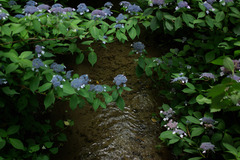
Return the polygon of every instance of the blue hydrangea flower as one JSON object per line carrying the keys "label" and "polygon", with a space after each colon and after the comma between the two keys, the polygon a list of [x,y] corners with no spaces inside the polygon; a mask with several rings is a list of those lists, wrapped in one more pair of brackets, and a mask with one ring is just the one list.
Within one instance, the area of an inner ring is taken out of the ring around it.
{"label": "blue hydrangea flower", "polygon": [[207,0],[207,3],[212,4],[217,0]]}
{"label": "blue hydrangea flower", "polygon": [[106,8],[102,10],[102,11],[106,13],[107,16],[111,16],[113,13],[109,10],[111,9]]}
{"label": "blue hydrangea flower", "polygon": [[177,134],[181,137],[179,138],[183,138],[184,136],[188,136],[187,135],[183,130],[179,129],[174,129],[176,130],[173,130],[172,134]]}
{"label": "blue hydrangea flower", "polygon": [[214,11],[215,10],[212,6],[212,5],[205,1],[203,4],[206,9],[206,13],[209,14],[209,11]]}
{"label": "blue hydrangea flower", "polygon": [[24,13],[28,15],[33,14],[36,12],[40,11],[39,10],[37,7],[33,6],[26,6],[24,9]]}
{"label": "blue hydrangea flower", "polygon": [[25,16],[21,14],[16,14],[18,15],[13,16],[20,19],[21,18],[25,17]]}
{"label": "blue hydrangea flower", "polygon": [[236,82],[240,82],[240,77],[234,74],[235,75],[230,75],[226,77],[228,77],[236,81]]}
{"label": "blue hydrangea flower", "polygon": [[64,65],[58,64],[55,62],[51,64],[50,68],[54,70],[56,72],[64,72],[64,70],[66,67]]}
{"label": "blue hydrangea flower", "polygon": [[82,15],[86,12],[89,12],[89,10],[86,5],[85,3],[80,3],[77,7],[77,12],[80,12],[80,15]]}
{"label": "blue hydrangea flower", "polygon": [[106,17],[107,13],[106,13],[101,10],[95,9],[97,10],[92,11],[91,16],[92,19],[95,20],[100,19],[104,19]]}
{"label": "blue hydrangea flower", "polygon": [[104,5],[104,7],[112,8],[113,4],[110,2],[106,2]]}
{"label": "blue hydrangea flower", "polygon": [[198,119],[202,122],[200,123],[201,125],[205,123],[208,124],[212,124],[212,126],[215,122],[215,120],[209,117],[203,117],[200,119]]}
{"label": "blue hydrangea flower", "polygon": [[191,8],[186,1],[181,1],[177,4],[179,5],[174,9],[177,10],[181,8],[186,8],[190,9]]}
{"label": "blue hydrangea flower", "polygon": [[157,63],[157,65],[159,65],[164,62],[160,59],[158,58],[157,58],[152,61]]}
{"label": "blue hydrangea flower", "polygon": [[78,90],[80,90],[80,89],[85,87],[85,85],[87,85],[90,80],[89,81],[88,75],[83,75],[78,78],[74,78],[76,79],[72,80],[71,85],[72,87]]}
{"label": "blue hydrangea flower", "polygon": [[2,85],[7,84],[7,83],[6,79],[2,78],[0,78],[0,85]]}
{"label": "blue hydrangea flower", "polygon": [[118,28],[124,28],[124,24],[117,24],[113,27]]}
{"label": "blue hydrangea flower", "polygon": [[0,13],[0,20],[6,20],[8,18],[9,14],[5,13],[1,12],[3,13]]}
{"label": "blue hydrangea flower", "polygon": [[187,83],[188,82],[188,78],[184,76],[180,77],[179,77],[172,79],[171,83],[177,82],[183,84]]}
{"label": "blue hydrangea flower", "polygon": [[164,116],[163,120],[166,121],[170,119],[173,115],[175,112],[172,108],[170,108],[166,111],[160,111],[160,114],[163,114]]}
{"label": "blue hydrangea flower", "polygon": [[63,8],[63,11],[66,12],[71,12],[75,11],[75,9],[70,7],[67,7]]}
{"label": "blue hydrangea flower", "polygon": [[141,42],[135,42],[132,44],[133,50],[133,51],[137,53],[138,55],[138,53],[142,53],[144,51],[145,47],[145,45]]}
{"label": "blue hydrangea flower", "polygon": [[43,15],[45,15],[45,13],[40,13],[35,16],[39,17]]}
{"label": "blue hydrangea flower", "polygon": [[116,76],[113,81],[117,86],[119,89],[119,87],[122,83],[125,88],[127,80],[126,76],[122,75],[124,74],[120,74]]}
{"label": "blue hydrangea flower", "polygon": [[45,51],[42,49],[46,48],[44,46],[36,45],[35,47],[35,51],[38,55],[39,58],[41,55],[44,55]]}
{"label": "blue hydrangea flower", "polygon": [[170,121],[165,125],[163,126],[167,128],[167,130],[173,130],[178,128],[177,124],[178,126],[178,122],[176,122],[171,119],[172,120],[168,120]]}
{"label": "blue hydrangea flower", "polygon": [[212,79],[215,81],[215,76],[211,73],[202,73],[200,76],[200,78],[203,78],[207,80]]}
{"label": "blue hydrangea flower", "polygon": [[122,1],[119,3],[121,7],[122,5],[124,8],[128,8],[129,5],[131,5],[131,3],[126,1]]}
{"label": "blue hydrangea flower", "polygon": [[8,2],[9,6],[12,6],[17,5],[16,1],[12,0],[11,0]]}
{"label": "blue hydrangea flower", "polygon": [[42,4],[37,7],[39,10],[49,10],[50,8],[50,6],[45,4]]}
{"label": "blue hydrangea flower", "polygon": [[226,5],[226,3],[233,3],[235,1],[231,0],[220,0],[219,3],[220,1],[222,5]]}
{"label": "blue hydrangea flower", "polygon": [[150,6],[157,5],[160,7],[158,8],[163,8],[161,7],[166,6],[165,0],[151,0],[150,5]]}
{"label": "blue hydrangea flower", "polygon": [[105,91],[104,92],[106,91],[106,87],[101,85],[90,85],[90,87],[89,91],[94,91],[98,93]]}
{"label": "blue hydrangea flower", "polygon": [[32,67],[33,67],[32,69],[34,72],[35,68],[37,72],[39,68],[44,66],[44,64],[40,58],[37,58],[33,60],[32,63]]}
{"label": "blue hydrangea flower", "polygon": [[202,153],[206,153],[206,151],[211,150],[214,152],[215,145],[211,144],[213,143],[208,142],[204,142],[200,145],[200,149],[204,150],[203,151]]}
{"label": "blue hydrangea flower", "polygon": [[63,79],[63,77],[59,75],[55,75],[53,76],[51,81],[54,87],[56,87],[60,86],[60,88],[62,88],[61,81],[65,81],[65,79]]}
{"label": "blue hydrangea flower", "polygon": [[122,20],[124,20],[128,17],[124,16],[121,12],[116,18],[116,23],[117,23]]}
{"label": "blue hydrangea flower", "polygon": [[26,1],[26,6],[33,6],[37,5],[37,2],[31,0],[27,2]]}
{"label": "blue hydrangea flower", "polygon": [[66,75],[66,79],[70,79],[71,81],[71,73],[74,71],[72,70],[68,71],[67,71]]}
{"label": "blue hydrangea flower", "polygon": [[52,8],[60,8],[58,7],[62,8],[64,6],[58,3],[57,3],[53,5],[52,4]]}
{"label": "blue hydrangea flower", "polygon": [[140,6],[133,4],[134,5],[129,5],[126,10],[127,12],[128,10],[128,13],[132,14],[130,15],[136,14],[134,15],[139,15],[137,13],[142,11],[142,8],[141,10]]}
{"label": "blue hydrangea flower", "polygon": [[53,12],[55,14],[64,14],[65,13],[63,8],[59,7],[52,7],[49,12]]}

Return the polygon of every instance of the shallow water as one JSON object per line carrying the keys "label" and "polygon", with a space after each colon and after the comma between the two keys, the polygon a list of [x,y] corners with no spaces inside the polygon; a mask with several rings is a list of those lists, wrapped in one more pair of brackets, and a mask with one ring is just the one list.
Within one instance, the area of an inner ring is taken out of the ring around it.
{"label": "shallow water", "polygon": [[[126,105],[124,111],[120,111],[114,103],[110,103],[106,109],[99,108],[95,113],[90,105],[80,109],[73,111],[70,110],[67,102],[61,102],[56,105],[53,111],[53,115],[57,118],[65,120],[70,119],[74,120],[75,125],[72,127],[66,130],[68,140],[53,159],[64,160],[74,160],[72,159],[81,160],[162,160],[172,159],[171,156],[166,147],[159,149],[155,147],[161,143],[158,138],[160,131],[159,124],[151,121],[152,113],[158,113],[157,107],[162,105],[158,103],[161,102],[156,95],[155,89],[151,87],[151,81],[145,77],[145,78],[138,79],[135,74],[135,70],[136,64],[134,60],[138,56],[129,56],[128,54],[131,49],[129,43],[122,44],[118,43],[113,43],[105,49],[100,46],[95,46],[95,50],[98,56],[98,63],[92,68],[87,61],[80,65],[76,65],[71,69],[74,69],[75,73],[83,74],[87,73],[92,80],[93,83],[98,82],[101,84],[106,84],[113,85],[112,82],[113,78],[118,74],[125,74],[128,79],[127,86],[133,89],[131,92],[124,92],[123,95]],[[71,59],[68,59],[69,66],[74,63]],[[65,56],[64,61],[66,61]]]}

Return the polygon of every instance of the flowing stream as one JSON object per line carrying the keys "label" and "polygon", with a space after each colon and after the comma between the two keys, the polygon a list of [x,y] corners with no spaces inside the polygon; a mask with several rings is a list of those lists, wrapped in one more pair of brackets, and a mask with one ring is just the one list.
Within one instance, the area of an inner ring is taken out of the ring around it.
{"label": "flowing stream", "polygon": [[[124,111],[119,110],[115,104],[113,103],[108,104],[106,109],[99,108],[95,113],[91,106],[87,106],[81,109],[77,109],[73,111],[68,107],[68,102],[61,102],[56,105],[53,110],[53,115],[58,118],[65,120],[69,119],[74,120],[74,126],[67,129],[65,133],[67,134],[68,140],[60,149],[58,154],[52,159],[61,160],[165,160],[172,159],[171,155],[167,148],[163,146],[159,149],[155,146],[162,144],[158,137],[160,134],[160,124],[152,121],[152,113],[157,113],[160,111],[156,108],[161,105],[161,101],[156,95],[156,89],[152,88],[151,81],[145,77],[137,78],[135,73],[136,61],[138,55],[130,56],[128,54],[131,49],[130,45],[127,41],[124,45],[116,42],[104,48],[97,44],[94,48],[98,56],[98,60],[94,67],[91,67],[87,61],[79,65],[75,65],[71,56],[66,56],[62,58],[63,63],[67,61],[67,69],[73,69],[75,73],[82,74],[88,74],[94,84],[95,83],[113,85],[112,79],[118,74],[124,74],[128,79],[127,86],[133,89],[129,92],[125,91],[123,94],[126,106]],[[158,49],[156,48],[154,53],[158,54]]]}

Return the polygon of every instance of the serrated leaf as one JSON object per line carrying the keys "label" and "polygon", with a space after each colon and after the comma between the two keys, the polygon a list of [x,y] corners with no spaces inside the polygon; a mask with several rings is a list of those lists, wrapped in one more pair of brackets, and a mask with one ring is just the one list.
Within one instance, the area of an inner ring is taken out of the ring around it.
{"label": "serrated leaf", "polygon": [[223,19],[224,21],[225,15],[223,11],[220,12],[219,11],[216,15],[216,20],[217,22],[221,22]]}
{"label": "serrated leaf", "polygon": [[[0,141],[0,151],[1,149],[4,148],[5,145],[6,145],[6,140],[3,139],[1,139],[1,141]],[[1,138],[1,137],[0,137]]]}
{"label": "serrated leaf", "polygon": [[14,71],[18,68],[18,64],[14,63],[9,64],[6,68],[6,74],[8,74]]}
{"label": "serrated leaf", "polygon": [[38,76],[39,77],[35,77],[30,83],[30,90],[33,92],[35,92],[38,88],[40,81],[40,77]]}
{"label": "serrated leaf", "polygon": [[192,116],[186,116],[186,119],[191,122],[196,124],[200,124],[200,121],[196,118]]}
{"label": "serrated leaf", "polygon": [[70,84],[66,83],[68,84],[64,84],[63,87],[63,92],[70,95],[73,94],[74,94],[77,92],[73,89],[75,88],[72,88]]}
{"label": "serrated leaf", "polygon": [[192,128],[191,137],[195,137],[200,135],[206,130],[202,127],[197,127],[199,128]]}
{"label": "serrated leaf", "polygon": [[83,53],[79,53],[76,58],[76,64],[81,64],[83,62],[84,58],[84,54]]}
{"label": "serrated leaf", "polygon": [[99,37],[99,29],[95,26],[94,26],[89,29],[89,30],[93,38],[98,39]]}
{"label": "serrated leaf", "polygon": [[175,29],[176,32],[178,29],[182,27],[182,19],[179,15],[179,17],[177,17],[174,23]]}
{"label": "serrated leaf", "polygon": [[9,95],[20,94],[13,89],[8,88],[10,87],[5,87],[3,89],[2,87],[2,91],[6,94]]}
{"label": "serrated leaf", "polygon": [[78,98],[79,97],[75,94],[71,96],[70,101],[70,107],[72,110],[76,109],[79,102]]}
{"label": "serrated leaf", "polygon": [[18,132],[20,127],[19,125],[12,125],[14,126],[10,126],[7,130],[7,134],[10,135],[14,134]]}
{"label": "serrated leaf", "polygon": [[128,32],[129,35],[131,39],[134,39],[137,35],[136,31],[134,27],[132,27]]}
{"label": "serrated leaf", "polygon": [[24,58],[28,58],[32,56],[33,56],[32,51],[24,51],[24,53],[23,51],[19,57],[19,58],[26,59]]}
{"label": "serrated leaf", "polygon": [[101,101],[97,98],[98,99],[95,99],[93,103],[93,108],[95,112],[99,107]]}
{"label": "serrated leaf", "polygon": [[21,140],[13,138],[9,138],[10,144],[15,148],[20,150],[24,150],[24,146],[22,142],[21,141]]}
{"label": "serrated leaf", "polygon": [[33,29],[39,33],[41,33],[41,26],[40,22],[36,19],[34,20],[33,21]]}
{"label": "serrated leaf", "polygon": [[215,51],[211,51],[209,52],[205,55],[206,64],[207,63],[208,63],[215,59]]}
{"label": "serrated leaf", "polygon": [[124,110],[125,104],[124,99],[123,101],[122,97],[119,96],[116,102],[117,105],[120,110]]}
{"label": "serrated leaf", "polygon": [[171,31],[173,30],[173,24],[172,26],[171,22],[167,21],[165,21],[165,25],[168,30]]}
{"label": "serrated leaf", "polygon": [[182,91],[185,93],[191,94],[196,92],[194,89],[186,88],[185,87]]}
{"label": "serrated leaf", "polygon": [[43,92],[51,88],[52,84],[53,83],[46,83],[44,84],[38,88],[39,93],[40,92]]}
{"label": "serrated leaf", "polygon": [[47,95],[44,100],[45,109],[46,109],[51,106],[51,103],[52,105],[55,101],[55,97],[52,89]]}
{"label": "serrated leaf", "polygon": [[223,60],[223,64],[225,68],[230,69],[228,70],[232,71],[233,74],[234,72],[234,64],[232,60],[228,57],[225,57]]}
{"label": "serrated leaf", "polygon": [[238,155],[238,152],[236,148],[229,144],[225,143],[223,143],[223,146],[230,151],[232,152],[229,152],[236,156]]}

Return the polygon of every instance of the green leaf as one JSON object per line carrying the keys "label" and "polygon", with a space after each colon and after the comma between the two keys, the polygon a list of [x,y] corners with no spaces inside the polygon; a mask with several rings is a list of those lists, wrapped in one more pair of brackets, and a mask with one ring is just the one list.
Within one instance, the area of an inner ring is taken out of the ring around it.
{"label": "green leaf", "polygon": [[84,58],[84,54],[83,53],[79,53],[76,58],[76,64],[81,64],[83,62]]}
{"label": "green leaf", "polygon": [[221,22],[223,19],[224,21],[225,15],[223,11],[220,12],[219,11],[216,15],[216,20],[217,22]]}
{"label": "green leaf", "polygon": [[78,98],[79,97],[75,94],[71,96],[70,101],[70,107],[72,110],[76,109],[79,102]]}
{"label": "green leaf", "polygon": [[77,44],[75,43],[71,43],[69,46],[69,50],[72,54],[73,53],[77,50]]}
{"label": "green leaf", "polygon": [[2,90],[5,94],[10,95],[11,95],[20,94],[13,89],[8,88],[10,87],[5,87],[3,88],[2,89]]}
{"label": "green leaf", "polygon": [[204,16],[206,15],[205,12],[199,12],[198,14],[198,18],[206,17]]}
{"label": "green leaf", "polygon": [[19,57],[19,58],[26,59],[32,58],[33,54],[32,55],[32,51],[26,51],[22,52],[20,56]]}
{"label": "green leaf", "polygon": [[165,21],[165,25],[168,30],[171,31],[173,30],[173,26],[171,22],[169,21]]}
{"label": "green leaf", "polygon": [[66,35],[67,31],[67,28],[63,23],[59,23],[58,26],[61,33],[61,34]]}
{"label": "green leaf", "polygon": [[153,31],[160,27],[159,24],[158,20],[155,16],[151,21],[150,27]]}
{"label": "green leaf", "polygon": [[228,57],[225,57],[223,60],[223,64],[225,68],[230,69],[228,70],[232,71],[233,74],[234,72],[234,64],[232,60]]}
{"label": "green leaf", "polygon": [[202,157],[194,157],[192,158],[187,159],[189,160],[200,160],[204,158]]}
{"label": "green leaf", "polygon": [[66,84],[64,84],[63,87],[63,92],[70,95],[73,94],[77,93],[76,92],[74,89],[74,87],[73,89],[69,83]]}
{"label": "green leaf", "polygon": [[186,119],[191,122],[195,124],[200,124],[200,121],[196,118],[192,116],[186,116]]}
{"label": "green leaf", "polygon": [[12,35],[22,32],[26,27],[27,26],[21,26],[21,24],[15,24],[11,26],[11,28],[12,32],[13,30]]}
{"label": "green leaf", "polygon": [[13,147],[20,150],[24,150],[24,145],[23,144],[19,139],[9,138],[9,140]]}
{"label": "green leaf", "polygon": [[94,26],[89,29],[89,30],[93,38],[98,39],[99,37],[99,29],[95,26]]}
{"label": "green leaf", "polygon": [[209,15],[205,17],[206,22],[212,29],[214,26],[214,19],[212,19]]}
{"label": "green leaf", "polygon": [[44,84],[38,88],[39,93],[40,92],[43,92],[51,88],[52,84],[53,83],[46,83]]}
{"label": "green leaf", "polygon": [[195,26],[192,25],[194,20],[196,19],[191,15],[190,14],[186,14],[183,12],[182,16],[183,20],[189,27],[193,28]]}
{"label": "green leaf", "polygon": [[10,36],[11,34],[11,30],[7,25],[3,25],[1,29],[2,29],[2,35],[5,35]]}
{"label": "green leaf", "polygon": [[97,98],[97,99],[94,100],[93,105],[93,109],[96,111],[99,107],[101,101]]}
{"label": "green leaf", "polygon": [[46,148],[51,148],[53,146],[53,142],[45,142],[44,145]]}
{"label": "green leaf", "polygon": [[196,92],[194,89],[186,88],[185,87],[182,91],[185,93],[191,94]]}
{"label": "green leaf", "polygon": [[222,133],[216,133],[212,136],[211,140],[213,143],[214,145],[217,141],[218,142],[222,140]]}
{"label": "green leaf", "polygon": [[7,134],[10,135],[14,134],[18,132],[20,127],[19,125],[12,125],[14,126],[10,126],[7,130]]}
{"label": "green leaf", "polygon": [[95,52],[90,52],[88,55],[88,60],[92,66],[97,62],[97,56]]}
{"label": "green leaf", "polygon": [[179,137],[177,135],[172,133],[172,131],[165,131],[161,133],[159,137],[161,140],[169,139],[173,139]]}
{"label": "green leaf", "polygon": [[178,29],[182,27],[182,19],[179,15],[179,17],[177,17],[174,23],[175,29],[176,32]]}
{"label": "green leaf", "polygon": [[175,138],[171,139],[168,143],[168,145],[176,143],[181,139],[179,138]]}
{"label": "green leaf", "polygon": [[2,139],[1,138],[0,136],[1,141],[0,139],[0,151],[6,144],[6,140]]}
{"label": "green leaf", "polygon": [[131,39],[134,39],[137,35],[136,30],[133,26],[128,32],[129,35]]}
{"label": "green leaf", "polygon": [[188,83],[185,84],[191,89],[194,90],[195,88],[196,87],[192,84],[188,82]]}
{"label": "green leaf", "polygon": [[40,81],[40,77],[38,76],[39,77],[35,77],[30,83],[30,89],[33,93],[34,92],[38,89]]}
{"label": "green leaf", "polygon": [[238,155],[238,152],[236,148],[229,144],[225,143],[223,143],[223,145],[225,148],[229,150],[229,152],[236,156]]}
{"label": "green leaf", "polygon": [[0,129],[0,137],[7,137],[8,136],[6,131],[2,129]]}
{"label": "green leaf", "polygon": [[78,92],[82,97],[89,98],[89,94],[88,90],[84,89],[80,89]]}
{"label": "green leaf", "polygon": [[45,109],[46,109],[51,106],[51,103],[52,105],[55,101],[55,97],[52,89],[47,95],[44,100]]}
{"label": "green leaf", "polygon": [[6,74],[8,74],[14,71],[18,68],[18,64],[14,63],[9,64],[6,68]]}
{"label": "green leaf", "polygon": [[29,149],[30,154],[31,153],[36,152],[40,150],[40,146],[38,145],[33,145],[35,146],[31,146]]}
{"label": "green leaf", "polygon": [[122,97],[118,96],[118,98],[116,102],[117,105],[120,110],[124,110],[125,104],[124,99],[123,101]]}
{"label": "green leaf", "polygon": [[191,137],[195,137],[200,135],[206,130],[202,127],[197,127],[199,128],[192,128]]}
{"label": "green leaf", "polygon": [[208,63],[214,60],[215,58],[215,51],[212,51],[208,52],[205,56],[206,63]]}
{"label": "green leaf", "polygon": [[39,33],[41,33],[41,26],[40,22],[36,19],[34,20],[33,21],[33,29]]}
{"label": "green leaf", "polygon": [[201,105],[205,103],[207,104],[211,104],[212,103],[211,99],[209,99],[203,96],[204,95],[199,95],[196,97],[196,101]]}
{"label": "green leaf", "polygon": [[143,12],[143,16],[147,16],[151,14],[152,14],[153,10],[153,8],[148,8]]}
{"label": "green leaf", "polygon": [[[184,153],[185,152],[193,154],[197,153],[199,152],[195,149],[184,149]],[[189,159],[188,158],[188,160],[189,160]]]}

